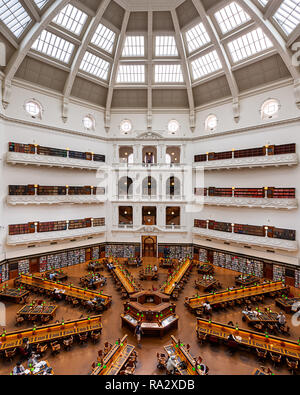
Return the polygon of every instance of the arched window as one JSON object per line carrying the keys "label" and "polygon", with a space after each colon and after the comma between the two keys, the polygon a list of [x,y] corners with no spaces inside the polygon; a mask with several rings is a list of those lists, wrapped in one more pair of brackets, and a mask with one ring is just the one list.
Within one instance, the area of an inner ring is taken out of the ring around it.
{"label": "arched window", "polygon": [[180,194],[180,180],[177,178],[173,176],[172,176],[167,179],[166,190],[166,195],[169,196],[179,196]]}
{"label": "arched window", "polygon": [[144,196],[155,196],[157,192],[156,184],[156,180],[153,177],[149,176],[144,178],[142,183],[143,193]]}
{"label": "arched window", "polygon": [[83,124],[85,129],[88,130],[94,130],[95,128],[95,120],[93,116],[91,115],[86,115],[83,119]]}
{"label": "arched window", "polygon": [[205,131],[212,131],[216,130],[218,121],[216,116],[212,114],[206,118],[205,125]]}
{"label": "arched window", "polygon": [[124,176],[125,177],[121,177],[118,182],[118,195],[121,196],[132,196],[133,194],[133,181],[131,178]]}
{"label": "arched window", "polygon": [[28,100],[25,104],[25,109],[28,114],[33,118],[40,118],[41,120],[42,112],[42,107],[40,103],[34,99],[30,99],[32,100]]}
{"label": "arched window", "polygon": [[268,119],[272,119],[276,117],[277,117],[279,110],[280,106],[278,100],[274,99],[267,99],[263,104],[261,108],[261,117],[263,120]]}

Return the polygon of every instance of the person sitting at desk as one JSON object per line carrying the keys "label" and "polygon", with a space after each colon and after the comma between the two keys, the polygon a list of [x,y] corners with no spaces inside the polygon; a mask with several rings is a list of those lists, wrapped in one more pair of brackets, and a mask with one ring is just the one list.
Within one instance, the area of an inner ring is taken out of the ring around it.
{"label": "person sitting at desk", "polygon": [[177,364],[176,359],[174,355],[170,356],[167,362],[166,368],[167,370],[166,374],[174,374],[176,369],[177,369]]}
{"label": "person sitting at desk", "polygon": [[19,350],[21,354],[24,358],[30,358],[32,353],[32,346],[29,342],[28,338],[24,338],[23,340],[23,344],[22,345],[19,349]]}
{"label": "person sitting at desk", "polygon": [[90,287],[93,287],[95,282],[95,279],[92,277],[91,277],[88,284]]}
{"label": "person sitting at desk", "polygon": [[13,369],[13,373],[11,374],[16,375],[23,375],[25,371],[25,369],[21,363],[20,361],[18,362],[17,362],[15,367]]}
{"label": "person sitting at desk", "polygon": [[278,326],[279,324],[280,328],[285,326],[286,322],[286,318],[284,314],[281,311],[277,316]]}
{"label": "person sitting at desk", "polygon": [[38,358],[41,356],[37,354],[36,354],[33,352],[31,356],[28,360],[28,365],[29,367],[33,367],[39,363]]}
{"label": "person sitting at desk", "polygon": [[156,265],[154,265],[153,270],[154,273],[157,273],[158,269]]}
{"label": "person sitting at desk", "polygon": [[55,280],[55,279],[57,275],[57,273],[55,272],[53,272],[49,274],[49,278],[51,281]]}
{"label": "person sitting at desk", "polygon": [[204,313],[207,313],[205,314],[210,315],[212,314],[211,310],[211,306],[208,301],[206,301],[203,303]]}

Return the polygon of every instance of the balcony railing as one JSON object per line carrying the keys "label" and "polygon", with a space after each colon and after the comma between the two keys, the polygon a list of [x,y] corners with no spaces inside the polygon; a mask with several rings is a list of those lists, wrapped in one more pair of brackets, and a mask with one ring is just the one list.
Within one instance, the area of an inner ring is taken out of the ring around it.
{"label": "balcony railing", "polygon": [[180,225],[166,225],[162,226],[156,225],[134,225],[130,224],[126,225],[122,224],[119,224],[112,227],[112,230],[116,232],[117,231],[122,231],[124,230],[130,232],[142,233],[145,232],[172,232],[183,233],[187,232],[188,228],[186,226]]}

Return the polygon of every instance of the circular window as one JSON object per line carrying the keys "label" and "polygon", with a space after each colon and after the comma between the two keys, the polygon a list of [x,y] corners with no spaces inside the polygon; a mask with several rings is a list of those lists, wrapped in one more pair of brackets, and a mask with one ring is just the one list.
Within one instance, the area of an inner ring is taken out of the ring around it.
{"label": "circular window", "polygon": [[41,108],[40,104],[32,100],[28,101],[27,101],[25,105],[25,109],[29,115],[31,115],[33,117],[37,117],[41,115]]}
{"label": "circular window", "polygon": [[217,125],[217,117],[214,115],[209,115],[206,120],[205,124],[205,128],[207,131],[211,131],[216,129]]}
{"label": "circular window", "polygon": [[123,120],[120,125],[120,131],[125,134],[128,134],[132,129],[132,124],[130,120]]}
{"label": "circular window", "polygon": [[179,121],[174,120],[170,120],[168,124],[168,131],[173,134],[177,132],[178,132],[180,126],[178,122]]}
{"label": "circular window", "polygon": [[273,118],[274,116],[278,114],[279,108],[279,104],[278,100],[274,99],[269,99],[263,103],[261,110],[263,120],[264,119],[269,118]]}
{"label": "circular window", "polygon": [[94,128],[95,121],[94,120],[90,115],[83,117],[83,124],[85,129],[90,130]]}

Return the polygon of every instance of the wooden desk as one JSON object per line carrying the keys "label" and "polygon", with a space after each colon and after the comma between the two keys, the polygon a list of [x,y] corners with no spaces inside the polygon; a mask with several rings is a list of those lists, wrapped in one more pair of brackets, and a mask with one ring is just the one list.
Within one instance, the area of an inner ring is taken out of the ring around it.
{"label": "wooden desk", "polygon": [[118,375],[120,371],[126,363],[132,354],[135,349],[133,345],[128,344],[127,335],[125,335],[120,341],[120,343],[114,345],[107,355],[104,357],[102,365],[100,362],[92,371],[91,375]]}
{"label": "wooden desk", "polygon": [[[103,283],[103,277],[105,277],[106,276],[101,276],[93,273],[84,276],[80,278],[80,284],[84,287],[86,287],[90,289],[94,288],[95,290],[99,285],[101,288],[101,284]],[[93,285],[88,284],[93,277],[94,279]]]}
{"label": "wooden desk", "polygon": [[278,323],[277,317],[278,313],[272,312],[261,312],[256,315],[252,314],[251,315],[243,313],[243,320],[247,322],[249,325],[253,325],[259,323],[264,325],[269,323],[270,324],[274,324]]}
{"label": "wooden desk", "polygon": [[119,265],[118,265],[113,269],[113,272],[121,283],[123,287],[129,295],[130,294],[135,293],[139,291],[139,289],[136,283],[134,278],[130,275],[128,275],[125,268]]}
{"label": "wooden desk", "polygon": [[201,291],[205,292],[209,292],[212,288],[214,288],[217,283],[218,282],[214,279],[200,279],[195,282],[195,287]]}
{"label": "wooden desk", "polygon": [[256,283],[258,284],[260,283],[260,279],[258,277],[250,275],[240,275],[242,276],[238,276],[235,280],[236,285],[247,286],[249,286]]}
{"label": "wooden desk", "polygon": [[83,318],[78,320],[66,321],[63,323],[52,324],[38,327],[34,330],[34,328],[23,330],[8,332],[0,337],[0,351],[8,350],[22,346],[24,338],[27,338],[30,344],[47,343],[51,342],[82,333],[90,333],[93,331],[102,331],[101,315],[96,315],[89,318]]}
{"label": "wooden desk", "polygon": [[11,288],[3,287],[0,291],[0,299],[3,300],[12,302],[17,303],[23,302],[27,297],[29,295],[29,291],[23,288],[23,287],[16,289],[18,288]]}
{"label": "wooden desk", "polygon": [[210,294],[197,297],[188,298],[185,303],[188,308],[195,310],[202,307],[203,303],[207,300],[211,306],[215,306],[221,303],[227,302],[259,295],[266,294],[279,291],[283,292],[287,292],[289,288],[280,282],[271,282],[254,286],[242,288],[237,288],[227,291],[218,292],[214,294]]}
{"label": "wooden desk", "polygon": [[34,368],[28,368],[29,372],[27,373],[24,374],[26,375],[44,375],[44,372],[49,368],[51,368],[52,370],[51,375],[54,375],[54,372],[50,365],[48,361],[46,360],[42,361],[46,363],[46,365],[45,365],[40,369],[36,372],[35,373]]}
{"label": "wooden desk", "polygon": [[97,260],[93,260],[85,262],[87,263],[87,270],[92,271],[100,271],[105,268],[103,263],[104,259],[99,260],[99,259]]}
{"label": "wooden desk", "polygon": [[17,313],[18,316],[22,316],[26,320],[31,318],[32,317],[37,316],[38,319],[42,319],[44,317],[48,317],[53,318],[55,315],[56,311],[58,307],[57,305],[40,305],[36,304],[34,305],[24,305]]}
{"label": "wooden desk", "polygon": [[63,284],[54,281],[48,280],[44,280],[39,277],[31,275],[22,275],[15,279],[15,284],[20,284],[26,288],[32,289],[36,288],[43,289],[47,291],[52,292],[56,289],[62,290],[60,294],[64,297],[68,296],[75,299],[87,301],[87,300],[91,300],[97,297],[102,299],[102,304],[104,308],[108,308],[111,304],[111,296],[105,295],[105,294],[90,290],[87,290],[76,286]]}
{"label": "wooden desk", "polygon": [[210,337],[215,338],[227,344],[229,334],[241,337],[241,341],[236,342],[238,345],[252,349],[258,349],[282,355],[284,357],[292,358],[300,361],[300,346],[297,342],[269,335],[266,338],[266,335],[247,329],[237,329],[229,325],[198,318],[196,331],[198,336],[201,334],[206,334],[209,341]]}
{"label": "wooden desk", "polygon": [[[275,299],[275,304],[278,306],[287,313],[294,313],[300,309],[300,298],[294,298],[283,297]],[[296,310],[294,311],[292,311],[292,307],[295,305]]]}
{"label": "wooden desk", "polygon": [[[174,356],[178,364],[177,370],[179,371],[180,375],[203,375],[203,372],[196,366],[196,362],[192,357],[183,344],[172,335],[171,337],[172,343],[166,346],[164,346],[164,348],[169,357]],[[187,367],[186,369],[179,367],[179,364],[184,361],[186,363]]]}
{"label": "wooden desk", "polygon": [[191,264],[191,263],[190,259],[187,259],[175,272],[170,279],[170,276],[167,281],[168,282],[165,282],[161,288],[161,291],[168,295],[172,294],[175,288],[175,282],[179,283],[186,272],[189,268]]}
{"label": "wooden desk", "polygon": [[200,262],[197,264],[197,268],[198,274],[213,274],[214,270],[214,269],[213,265],[209,263]]}

